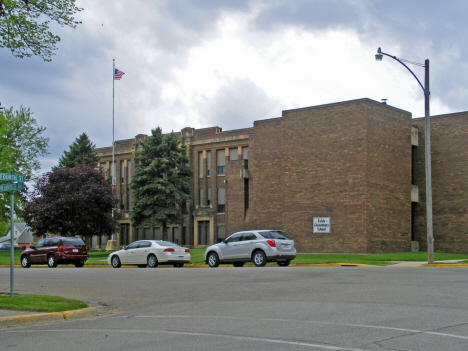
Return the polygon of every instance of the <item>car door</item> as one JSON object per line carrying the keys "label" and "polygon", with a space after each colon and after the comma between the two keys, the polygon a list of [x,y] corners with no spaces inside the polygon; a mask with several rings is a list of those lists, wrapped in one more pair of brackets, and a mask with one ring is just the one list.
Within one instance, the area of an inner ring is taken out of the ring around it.
{"label": "car door", "polygon": [[245,259],[249,259],[251,256],[252,248],[255,243],[257,239],[256,235],[253,233],[243,233],[241,240],[237,245],[237,257]]}
{"label": "car door", "polygon": [[122,264],[136,264],[135,260],[135,256],[136,248],[138,248],[140,242],[139,241],[129,244],[119,255],[121,263]]}
{"label": "car door", "polygon": [[237,255],[238,249],[238,245],[242,237],[242,233],[236,233],[227,238],[223,246],[222,244],[220,248],[222,255],[223,256],[219,258],[221,259],[233,259],[238,258]]}
{"label": "car door", "polygon": [[34,263],[46,263],[47,261],[47,257],[46,255],[48,247],[48,242],[49,244],[50,239],[42,239],[38,241],[34,247],[34,249],[30,256],[31,262]]}
{"label": "car door", "polygon": [[138,264],[147,264],[147,259],[149,252],[150,247],[151,249],[151,242],[147,241],[141,241],[138,246],[135,250],[135,262]]}

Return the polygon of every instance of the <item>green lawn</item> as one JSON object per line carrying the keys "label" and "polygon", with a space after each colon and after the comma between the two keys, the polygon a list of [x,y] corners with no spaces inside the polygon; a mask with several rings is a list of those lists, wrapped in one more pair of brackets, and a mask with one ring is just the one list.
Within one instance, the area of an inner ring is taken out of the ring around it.
{"label": "green lawn", "polygon": [[15,294],[12,299],[9,295],[0,295],[0,309],[28,311],[45,312],[59,312],[79,309],[89,307],[86,303],[77,300],[55,296],[39,295],[35,295],[29,294],[21,295]]}
{"label": "green lawn", "polygon": [[[391,264],[391,261],[427,261],[427,252],[414,252],[412,253],[398,253],[376,254],[309,254],[299,253],[296,258],[291,264],[294,265],[305,265],[328,264],[338,263],[353,264],[384,265]],[[90,250],[89,253],[90,257],[84,266],[95,265],[99,265],[108,266],[106,260],[110,252],[105,252]],[[435,261],[448,260],[457,260],[461,259],[468,263],[468,254],[434,253]],[[204,265],[204,255],[205,249],[190,249],[191,255],[191,264],[196,265]],[[0,266],[10,266],[10,251],[0,251]],[[15,265],[19,265],[21,251],[15,251]]]}

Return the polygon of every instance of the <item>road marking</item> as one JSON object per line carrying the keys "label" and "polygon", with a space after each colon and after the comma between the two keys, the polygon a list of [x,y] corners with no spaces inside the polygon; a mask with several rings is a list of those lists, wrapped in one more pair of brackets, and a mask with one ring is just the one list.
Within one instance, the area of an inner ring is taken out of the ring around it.
{"label": "road marking", "polygon": [[[402,328],[391,327],[370,325],[347,323],[324,322],[322,321],[298,320],[292,319],[264,318],[227,317],[217,316],[201,316],[179,315],[155,315],[141,316],[138,315],[134,316],[117,316],[113,318],[130,318],[128,317],[137,318],[194,318],[201,319],[199,318],[211,319],[216,318],[233,320],[231,319],[244,320],[262,321],[283,322],[296,322],[327,325],[344,326],[379,329],[399,331],[403,332],[412,333],[426,334],[449,337],[463,339],[468,340],[468,336],[463,336],[459,335],[435,332]],[[444,328],[451,327],[449,326],[445,326]]]}
{"label": "road marking", "polygon": [[90,333],[88,332],[111,333],[156,334],[164,333],[178,335],[203,336],[219,338],[221,337],[239,340],[255,341],[271,343],[284,344],[298,346],[303,346],[318,349],[323,349],[335,351],[367,351],[363,349],[349,348],[336,345],[320,344],[304,342],[298,342],[289,340],[265,338],[222,334],[208,333],[184,331],[164,330],[144,330],[122,329],[73,329],[43,330],[38,329],[32,330],[18,330],[6,331],[12,333],[35,333],[40,332],[59,333],[70,332],[74,333],[81,332]]}

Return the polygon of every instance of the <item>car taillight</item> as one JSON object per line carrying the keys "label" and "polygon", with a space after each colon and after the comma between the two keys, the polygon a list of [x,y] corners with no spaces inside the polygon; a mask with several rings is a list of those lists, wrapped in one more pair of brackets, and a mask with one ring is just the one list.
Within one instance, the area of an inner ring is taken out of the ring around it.
{"label": "car taillight", "polygon": [[172,248],[167,248],[163,251],[166,252],[174,252],[176,251]]}
{"label": "car taillight", "polygon": [[189,249],[185,249],[186,254],[187,253],[190,253]]}
{"label": "car taillight", "polygon": [[272,247],[276,247],[276,243],[275,240],[270,240],[272,239],[268,240],[267,239],[267,243]]}

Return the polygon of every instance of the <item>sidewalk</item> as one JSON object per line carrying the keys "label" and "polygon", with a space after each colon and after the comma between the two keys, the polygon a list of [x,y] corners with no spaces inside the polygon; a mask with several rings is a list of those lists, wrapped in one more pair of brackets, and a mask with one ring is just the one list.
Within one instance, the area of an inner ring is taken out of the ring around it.
{"label": "sidewalk", "polygon": [[[429,265],[427,261],[402,261],[404,262],[399,261],[395,264],[390,266],[391,267],[425,267],[423,266],[430,267],[435,267],[433,266],[442,267],[463,267],[468,266],[468,265],[462,264],[456,264],[456,263],[465,261],[467,260],[445,260],[443,261],[435,261],[434,264],[430,264]],[[455,265],[451,265],[452,262]]]}

